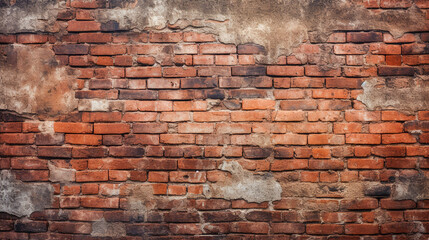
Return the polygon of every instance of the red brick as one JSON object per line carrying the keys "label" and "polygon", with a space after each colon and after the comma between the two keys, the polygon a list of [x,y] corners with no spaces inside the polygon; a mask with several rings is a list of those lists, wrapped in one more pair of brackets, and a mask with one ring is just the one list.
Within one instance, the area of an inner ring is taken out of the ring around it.
{"label": "red brick", "polygon": [[230,117],[229,116],[229,112],[195,112],[194,111],[193,116],[194,121],[201,122],[215,122],[228,121]]}
{"label": "red brick", "polygon": [[342,225],[330,224],[307,224],[306,228],[306,232],[309,234],[324,235],[341,234],[345,231],[344,230]]}
{"label": "red brick", "polygon": [[265,49],[263,46],[255,44],[241,44],[243,45],[238,45],[238,54],[261,54],[265,53]]}
{"label": "red brick", "polygon": [[378,208],[378,201],[375,199],[367,199],[363,198],[365,199],[344,200],[341,201],[341,207],[342,209],[353,210],[361,210],[374,209]]}
{"label": "red brick", "polygon": [[91,227],[91,223],[77,222],[53,222],[49,224],[49,231],[54,232],[64,233],[73,234],[87,234],[91,233],[92,229]]}
{"label": "red brick", "polygon": [[93,21],[69,21],[68,24],[67,30],[70,32],[83,32],[96,31],[100,31],[101,29],[101,24],[97,22]]}
{"label": "red brick", "polygon": [[187,191],[186,188],[186,186],[182,185],[177,185],[169,184],[168,189],[168,194],[171,195],[185,195]]}
{"label": "red brick", "polygon": [[418,232],[418,228],[416,224],[412,222],[402,222],[398,223],[386,223],[381,225],[381,233],[384,234],[388,234],[397,233],[395,234],[402,233],[413,233]]}
{"label": "red brick", "polygon": [[178,122],[189,121],[191,116],[189,112],[165,112],[161,113],[159,120],[163,122]]}
{"label": "red brick", "polygon": [[168,101],[126,101],[125,104],[125,111],[151,111],[166,112],[171,111],[173,110],[173,106],[172,102]]}
{"label": "red brick", "polygon": [[236,222],[231,226],[231,230],[232,232],[241,233],[263,234],[267,234],[269,230],[269,226],[268,223],[258,222],[253,222],[255,223],[249,222]]}
{"label": "red brick", "polygon": [[342,119],[341,114],[340,112],[336,111],[310,111],[312,112],[308,112],[308,121],[338,121]]}
{"label": "red brick", "polygon": [[274,160],[272,164],[271,165],[271,171],[282,171],[291,170],[304,169],[308,169],[308,160],[300,159],[296,159],[294,160]]}
{"label": "red brick", "polygon": [[351,144],[380,144],[381,142],[381,135],[379,134],[367,134],[361,133],[363,134],[346,134],[346,143]]}
{"label": "red brick", "polygon": [[148,175],[148,181],[151,182],[168,182],[169,176],[168,172],[154,172],[150,171]]}
{"label": "red brick", "polygon": [[20,132],[22,131],[22,127],[23,123],[19,122],[1,122],[0,125],[0,132],[3,133],[7,133]]}
{"label": "red brick", "polygon": [[373,67],[345,67],[343,68],[344,74],[345,76],[352,77],[363,77],[376,76],[377,74],[377,68]]}
{"label": "red brick", "polygon": [[237,56],[235,55],[216,55],[215,58],[215,64],[218,65],[237,65],[238,61]]}
{"label": "red brick", "polygon": [[100,135],[80,134],[66,134],[65,137],[65,142],[70,144],[85,145],[101,145],[102,141],[102,136]]}
{"label": "red brick", "polygon": [[372,133],[401,133],[403,130],[402,124],[400,123],[380,123],[376,124],[369,124],[369,132]]}
{"label": "red brick", "polygon": [[304,90],[298,89],[289,89],[287,90],[274,90],[274,97],[277,99],[300,99],[305,98],[306,95],[309,95],[309,92]]}
{"label": "red brick", "polygon": [[166,133],[168,129],[168,125],[167,124],[157,123],[134,123],[133,126],[133,132],[136,133]]}
{"label": "red brick", "polygon": [[80,200],[78,196],[67,196],[65,197],[60,197],[60,208],[79,208],[80,206]]}
{"label": "red brick", "polygon": [[392,66],[400,66],[401,64],[401,56],[399,55],[387,55],[386,58],[386,64]]}
{"label": "red brick", "polygon": [[214,63],[214,56],[212,55],[193,55],[193,61],[194,65],[213,65]]}
{"label": "red brick", "polygon": [[386,158],[386,168],[397,168],[402,169],[411,168],[415,168],[417,163],[417,159],[413,158]]}
{"label": "red brick", "polygon": [[[130,177],[130,172],[126,171],[109,170],[109,180],[112,181],[127,181]],[[145,177],[145,175],[142,175],[142,177]]]}
{"label": "red brick", "polygon": [[308,137],[308,144],[311,145],[340,145],[345,143],[343,135],[325,134],[310,134]]}
{"label": "red brick", "polygon": [[203,160],[199,159],[182,159],[178,161],[178,166],[180,169],[187,170],[212,170],[216,168],[215,161],[207,160],[208,159]]}
{"label": "red brick", "polygon": [[348,168],[351,169],[382,169],[384,166],[384,161],[381,159],[348,159]]}
{"label": "red brick", "polygon": [[[118,157],[140,157],[144,156],[145,149],[142,147],[132,147],[124,146],[121,146],[117,147],[110,147],[109,149],[109,153],[111,156]],[[157,137],[154,139],[134,139],[133,138],[134,142],[131,141],[130,143],[137,143],[140,141],[154,141],[154,143],[157,143],[158,139]],[[129,137],[126,139],[130,139]]]}
{"label": "red brick", "polygon": [[91,66],[92,64],[88,58],[87,56],[70,56],[69,59],[69,65],[72,66]]}
{"label": "red brick", "polygon": [[85,122],[120,122],[122,117],[122,114],[119,112],[83,112],[82,115],[82,121]]}
{"label": "red brick", "polygon": [[380,207],[384,209],[408,209],[417,207],[415,202],[411,200],[407,200],[397,201],[389,199],[381,199],[380,202]]}
{"label": "red brick", "polygon": [[192,55],[175,55],[174,57],[174,61],[176,65],[185,65],[189,66],[193,65],[193,62]]}
{"label": "red brick", "polygon": [[124,140],[125,144],[134,145],[158,145],[159,143],[159,136],[155,135],[138,134],[135,134],[131,135],[127,135]]}
{"label": "red brick", "polygon": [[[247,112],[243,111],[241,112],[237,111],[231,113],[231,121],[237,122],[246,121],[263,121],[264,119],[268,119],[269,114],[265,111],[257,111]],[[195,114],[194,117],[195,119]]]}
{"label": "red brick", "polygon": [[346,57],[346,61],[347,65],[352,65],[357,66],[364,65],[364,56],[362,55],[347,55]]}
{"label": "red brick", "polygon": [[0,43],[12,43],[16,42],[16,35],[2,35],[4,34],[0,35]]}
{"label": "red brick", "polygon": [[26,158],[15,158],[17,157],[10,159],[10,164],[7,164],[13,169],[48,169],[48,167],[47,160],[38,159]]}
{"label": "red brick", "polygon": [[380,3],[380,7],[383,8],[407,8],[411,7],[412,3],[410,0],[381,0]]}
{"label": "red brick", "polygon": [[161,68],[159,67],[133,67],[131,68],[126,68],[126,76],[130,78],[137,78],[156,77],[161,77],[162,73],[161,72]]}
{"label": "red brick", "polygon": [[351,122],[356,121],[361,122],[380,121],[381,117],[381,115],[379,111],[368,112],[364,111],[346,111],[345,114],[345,120]]}
{"label": "red brick", "polygon": [[82,184],[82,194],[86,195],[97,194],[98,194],[98,188],[99,190],[98,184],[90,183],[86,183]]}
{"label": "red brick", "polygon": [[346,224],[345,227],[345,232],[346,234],[361,235],[367,235],[378,234],[379,232],[379,226],[376,224],[364,224],[360,223],[362,224]]}
{"label": "red brick", "polygon": [[415,73],[415,69],[411,67],[379,67],[379,68],[378,72],[380,76],[413,76]]}
{"label": "red brick", "polygon": [[310,169],[325,170],[339,170],[344,169],[344,162],[340,160],[335,160],[331,159],[333,160],[310,160],[309,163],[309,167]]}
{"label": "red brick", "polygon": [[[351,133],[358,133],[362,131],[362,124],[358,123],[353,123],[334,123],[334,133],[338,134]],[[348,142],[347,137],[346,135],[346,142]]]}
{"label": "red brick", "polygon": [[107,154],[107,149],[106,149],[102,147],[74,147],[72,151],[72,157],[75,158],[86,158],[105,157]]}
{"label": "red brick", "polygon": [[81,206],[87,208],[110,208],[108,209],[118,208],[119,206],[119,198],[107,198],[92,197],[87,196],[89,197],[84,196],[86,197],[81,197]]}
{"label": "red brick", "polygon": [[405,156],[405,147],[403,146],[376,146],[371,149],[372,154],[378,156],[384,157],[388,157],[393,156],[391,157],[401,156]]}
{"label": "red brick", "polygon": [[329,43],[342,43],[346,42],[346,34],[344,33],[338,32],[336,33],[332,33],[329,37],[327,41]]}
{"label": "red brick", "polygon": [[272,121],[277,121],[281,122],[286,121],[284,122],[291,121],[303,121],[305,118],[305,112],[301,111],[277,111],[273,113],[272,117]]}
{"label": "red brick", "polygon": [[142,56],[137,58],[137,62],[143,65],[146,65],[150,66],[155,64],[155,58],[153,57]]}
{"label": "red brick", "polygon": [[[415,120],[415,116],[413,115],[409,115],[395,111],[382,111],[382,120],[385,121],[408,121]],[[425,120],[423,119],[422,119],[419,117],[420,120]],[[419,115],[420,117],[420,114]]]}
{"label": "red brick", "polygon": [[27,34],[19,34],[17,38],[18,43],[29,44],[34,43],[32,44],[39,43],[44,43],[48,41],[48,36],[46,35]]}
{"label": "red brick", "polygon": [[349,93],[347,90],[343,89],[316,89],[318,90],[313,90],[313,98],[339,98],[344,99],[349,98]]}
{"label": "red brick", "polygon": [[112,38],[111,34],[105,33],[79,33],[79,38],[78,42],[81,43],[105,43],[110,42]]}
{"label": "red brick", "polygon": [[47,170],[14,170],[13,172],[15,175],[17,180],[23,181],[26,182],[45,181],[49,181],[49,171]]}
{"label": "red brick", "polygon": [[315,148],[311,150],[313,151],[312,152],[313,158],[318,159],[326,159],[331,157],[331,153],[330,149],[322,148]]}
{"label": "red brick", "polygon": [[383,41],[383,37],[382,33],[378,32],[348,32],[347,35],[347,42],[361,43],[368,42],[379,42]]}
{"label": "red brick", "polygon": [[15,144],[33,144],[35,141],[34,134],[28,134],[10,133],[3,133],[5,134],[0,134],[0,143]]}
{"label": "red brick", "polygon": [[164,68],[163,71],[163,76],[166,77],[175,77],[173,78],[180,77],[195,77],[196,75],[196,70],[197,69],[188,67],[189,68],[175,67],[171,67],[167,68]]}
{"label": "red brick", "polygon": [[338,44],[334,45],[334,53],[337,54],[347,54],[360,55],[365,54],[368,52],[369,48],[367,45],[363,45],[347,44]]}
{"label": "red brick", "polygon": [[118,134],[129,133],[130,131],[130,125],[125,123],[95,123],[94,126],[94,133],[97,134]]}
{"label": "red brick", "polygon": [[207,77],[211,77],[215,75],[222,76],[231,76],[231,67],[219,66],[210,66],[206,67],[198,67],[198,76]]}
{"label": "red brick", "polygon": [[276,102],[274,100],[262,99],[243,99],[242,104],[242,109],[245,110],[259,110],[270,109],[274,109],[275,105]]}
{"label": "red brick", "polygon": [[107,170],[93,171],[87,170],[89,171],[80,171],[76,172],[76,182],[93,182],[108,181],[108,172]]}
{"label": "red brick", "polygon": [[306,145],[307,143],[307,137],[306,135],[294,134],[284,134],[280,135],[272,135],[271,138],[273,144],[288,145]]}
{"label": "red brick", "polygon": [[[58,158],[71,158],[72,154],[71,148],[67,147],[45,147],[39,146],[38,149],[37,154],[39,157]],[[22,153],[24,153],[27,151],[23,150],[22,149]]]}
{"label": "red brick", "polygon": [[280,76],[303,76],[304,74],[304,68],[299,66],[268,66],[267,69],[267,75]]}
{"label": "red brick", "polygon": [[189,134],[161,134],[160,137],[160,141],[161,143],[174,144],[186,144],[186,143],[190,144],[195,143],[195,135]]}
{"label": "red brick", "polygon": [[123,114],[122,120],[128,122],[152,122],[156,121],[157,117],[158,114],[153,112],[128,112]]}
{"label": "red brick", "polygon": [[181,41],[182,39],[182,33],[178,32],[171,33],[167,32],[156,33],[152,32],[149,35],[149,40],[150,42],[159,43],[159,42],[164,43],[176,43]]}

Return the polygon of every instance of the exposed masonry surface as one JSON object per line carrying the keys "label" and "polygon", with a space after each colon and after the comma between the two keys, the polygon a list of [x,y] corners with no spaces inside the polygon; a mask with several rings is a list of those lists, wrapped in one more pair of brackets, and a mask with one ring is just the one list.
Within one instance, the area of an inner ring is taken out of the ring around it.
{"label": "exposed masonry surface", "polygon": [[302,0],[206,0],[66,0],[0,0],[0,239],[269,239],[366,240],[429,239],[429,0]]}

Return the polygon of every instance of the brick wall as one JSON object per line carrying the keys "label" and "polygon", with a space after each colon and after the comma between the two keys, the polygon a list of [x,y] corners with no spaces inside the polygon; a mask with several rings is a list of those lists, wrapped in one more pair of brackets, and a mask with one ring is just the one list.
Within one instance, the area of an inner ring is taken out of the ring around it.
{"label": "brick wall", "polygon": [[[73,94],[78,103],[72,112],[55,116],[36,113],[28,114],[6,109],[1,112],[0,135],[0,168],[3,176],[0,182],[0,197],[26,202],[5,191],[12,186],[24,187],[45,184],[51,191],[50,197],[39,199],[50,204],[26,215],[8,213],[4,199],[0,219],[0,239],[88,239],[92,238],[157,239],[429,239],[429,120],[428,97],[424,96],[429,70],[429,28],[407,33],[395,40],[389,32],[364,29],[349,31],[333,31],[325,41],[308,40],[294,47],[290,55],[278,57],[276,62],[266,64],[257,60],[266,53],[266,47],[255,44],[226,44],[219,41],[217,35],[191,29],[177,30],[173,27],[159,31],[120,31],[98,22],[95,16],[101,1],[78,1],[68,2],[58,14],[56,22],[57,32],[29,32],[0,35],[0,52],[8,63],[14,58],[11,48],[21,45],[32,49],[43,47],[53,51],[57,64],[52,65],[73,71]],[[429,1],[378,0],[357,2],[374,12],[399,11],[412,7],[426,12],[426,27],[429,19]],[[384,103],[394,101],[389,107],[381,103],[370,109],[371,99],[358,98],[368,90],[361,88],[372,81]],[[226,168],[228,162],[238,163],[233,170]],[[400,107],[421,103],[424,107]],[[392,93],[383,95],[382,89],[391,89]],[[13,180],[3,177],[12,172]],[[416,97],[416,103],[410,102],[408,97]],[[256,182],[274,188],[256,186]],[[246,189],[237,191],[236,184]]]}

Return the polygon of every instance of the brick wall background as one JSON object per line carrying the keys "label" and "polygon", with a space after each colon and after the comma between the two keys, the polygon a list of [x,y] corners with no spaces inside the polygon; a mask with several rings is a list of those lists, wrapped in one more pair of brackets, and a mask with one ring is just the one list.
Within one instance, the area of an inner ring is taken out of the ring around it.
{"label": "brick wall background", "polygon": [[[339,239],[429,239],[429,94],[427,76],[429,72],[429,2],[425,0],[354,0],[353,4],[374,13],[402,11],[413,8],[426,15],[424,28],[394,38],[389,32],[370,29],[334,30],[322,41],[307,39],[292,48],[291,54],[278,56],[274,62],[259,61],[267,52],[267,47],[256,44],[230,44],[221,42],[216,34],[202,32],[197,28],[178,28],[173,24],[162,30],[123,31],[117,28],[116,22],[100,23],[96,11],[108,7],[109,2],[98,0],[72,0],[64,3],[56,16],[54,31],[6,32],[0,35],[1,75],[3,93],[0,130],[0,239],[7,239]],[[6,8],[13,8],[13,2],[0,1]],[[397,19],[404,24],[408,19]]]}

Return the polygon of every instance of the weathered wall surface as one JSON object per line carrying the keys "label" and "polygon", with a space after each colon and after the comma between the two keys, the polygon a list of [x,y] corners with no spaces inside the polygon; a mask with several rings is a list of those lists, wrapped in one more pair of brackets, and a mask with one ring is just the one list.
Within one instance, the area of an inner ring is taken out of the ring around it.
{"label": "weathered wall surface", "polygon": [[429,239],[429,0],[264,0],[66,0],[0,0],[0,239],[342,239]]}

